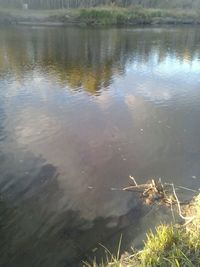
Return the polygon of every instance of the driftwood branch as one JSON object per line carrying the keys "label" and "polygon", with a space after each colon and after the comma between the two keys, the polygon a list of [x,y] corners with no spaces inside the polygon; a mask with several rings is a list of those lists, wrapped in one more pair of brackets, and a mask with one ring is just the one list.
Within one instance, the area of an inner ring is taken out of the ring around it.
{"label": "driftwood branch", "polygon": [[171,184],[173,191],[173,193],[176,199],[176,203],[178,207],[179,216],[183,219],[187,221],[187,219],[189,224],[194,218],[194,216],[192,217],[186,217],[182,215],[182,213],[180,203],[175,190],[174,184]]}
{"label": "driftwood branch", "polygon": [[141,189],[145,189],[150,185],[148,184],[143,184],[139,185],[134,185],[123,188],[124,191],[130,190],[134,191],[136,188],[136,190]]}
{"label": "driftwood branch", "polygon": [[[132,180],[134,184],[127,187],[123,188],[124,191],[128,191],[140,193],[141,198],[143,199],[146,204],[154,204],[152,203],[156,202],[159,204],[164,204],[171,207],[172,215],[174,220],[175,220],[173,208],[173,205],[177,205],[178,211],[179,216],[186,221],[186,224],[190,223],[195,218],[193,217],[185,217],[182,212],[181,208],[181,204],[187,204],[179,201],[174,184],[165,183],[163,186],[162,182],[160,178],[158,182],[152,179],[149,183],[142,184],[138,184],[135,179],[134,177],[130,176],[128,177]],[[197,191],[184,187],[180,186],[177,188],[179,188],[195,192]]]}

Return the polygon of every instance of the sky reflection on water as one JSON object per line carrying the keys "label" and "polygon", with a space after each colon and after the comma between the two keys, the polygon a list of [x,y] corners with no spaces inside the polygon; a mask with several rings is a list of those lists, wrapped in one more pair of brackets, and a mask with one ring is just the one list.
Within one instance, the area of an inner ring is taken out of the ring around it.
{"label": "sky reflection on water", "polygon": [[[133,175],[139,181],[143,182],[153,177],[158,178],[195,189],[200,188],[200,147],[199,143],[200,129],[200,90],[200,47],[196,44],[200,42],[200,29],[183,27],[171,29],[167,28],[143,29],[133,29],[27,28],[0,28],[0,165],[1,175],[0,179],[2,220],[1,231],[3,235],[0,245],[2,266],[13,266],[14,262],[21,266],[75,266],[98,242],[109,243],[123,231],[126,237],[125,247],[130,245],[131,241],[126,232],[132,225],[132,234],[135,239],[141,231],[137,225],[143,225],[149,209],[140,206],[138,198],[133,194],[113,190],[127,185],[129,174]],[[159,219],[153,213],[148,220],[154,222]],[[184,191],[183,197],[188,197]],[[8,246],[12,247],[11,253]]]}

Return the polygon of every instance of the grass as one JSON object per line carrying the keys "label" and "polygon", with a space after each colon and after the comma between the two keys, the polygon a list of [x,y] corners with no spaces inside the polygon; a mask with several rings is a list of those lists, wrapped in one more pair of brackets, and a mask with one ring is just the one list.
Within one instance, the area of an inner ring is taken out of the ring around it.
{"label": "grass", "polygon": [[20,19],[30,21],[35,21],[39,20],[59,22],[68,23],[72,22],[73,23],[91,25],[122,25],[141,24],[178,23],[195,23],[200,22],[199,15],[199,11],[194,10],[166,9],[147,9],[140,7],[123,8],[115,7],[107,7],[103,7],[82,9],[73,9],[51,10],[28,10],[24,11],[20,9],[0,9],[1,16],[7,17],[12,20],[20,21]]}
{"label": "grass", "polygon": [[143,11],[145,10],[135,9],[134,11],[130,11],[126,9],[100,9],[102,10],[94,9],[84,9],[80,11],[80,19],[84,21],[89,24],[93,23],[94,24],[127,24],[132,21],[142,21],[145,23],[149,22],[149,16],[148,12]]}
{"label": "grass", "polygon": [[120,258],[118,252],[116,257],[106,251],[107,256],[106,261],[101,263],[98,265],[95,261],[91,264],[86,264],[83,266],[92,267],[160,267],[196,267],[200,266],[200,194],[186,209],[187,216],[192,216],[193,220],[188,223],[184,225],[160,225],[156,229],[154,234],[151,230],[147,235],[147,239],[144,244],[144,248],[139,251],[134,251],[131,253]]}
{"label": "grass", "polygon": [[155,19],[162,21],[161,19],[167,18],[170,22],[185,22],[189,20],[194,21],[198,21],[199,16],[198,12],[194,11],[172,10],[150,9],[146,9],[139,7],[138,7],[128,9],[124,8],[107,8],[97,9],[93,8],[80,10],[79,16],[80,20],[85,22],[88,24],[120,24],[118,25],[127,24],[150,24],[155,22]]}
{"label": "grass", "polygon": [[102,245],[101,245],[105,250],[105,255],[106,261],[105,263],[102,259],[102,262],[98,264],[97,263],[95,259],[92,264],[90,264],[86,262],[84,262],[84,267],[103,267],[108,266],[117,267],[121,267],[120,264],[121,264],[120,257],[120,252],[122,239],[122,235],[120,238],[120,240],[118,246],[117,252],[115,257],[107,248]]}

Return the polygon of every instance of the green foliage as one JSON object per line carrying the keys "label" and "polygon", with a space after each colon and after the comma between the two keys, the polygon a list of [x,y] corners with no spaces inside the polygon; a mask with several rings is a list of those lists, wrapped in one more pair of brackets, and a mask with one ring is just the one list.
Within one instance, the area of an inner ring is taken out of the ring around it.
{"label": "green foliage", "polygon": [[90,8],[92,9],[82,9],[80,12],[80,19],[88,24],[132,24],[140,22],[141,23],[145,23],[143,24],[150,22],[151,14],[151,13],[146,10],[142,8],[123,9],[124,8],[118,9],[96,9]]}
{"label": "green foliage", "polygon": [[108,260],[100,265],[97,265],[96,262],[90,266],[88,263],[87,267],[107,267],[111,266],[120,267],[176,267],[195,267],[200,266],[200,194],[193,203],[187,208],[187,212],[191,219],[188,224],[182,226],[178,225],[161,225],[155,229],[155,234],[151,231],[147,235],[147,239],[142,250],[137,252],[134,252],[121,260],[117,260],[117,258],[111,258],[110,262]]}
{"label": "green foliage", "polygon": [[[1,14],[0,18],[0,22],[8,22],[15,23],[21,20],[30,22],[31,21],[39,22],[44,21],[70,23],[93,25],[123,25],[146,24],[181,24],[185,23],[190,24],[200,24],[200,10],[169,9],[145,8],[138,6],[132,6],[128,8],[118,7],[111,7],[107,6],[87,8],[75,9],[66,9],[66,8],[46,10],[34,10],[30,9],[25,11],[21,9],[12,8],[0,8],[0,12]],[[4,0],[0,0],[0,7],[1,7],[1,2]]]}
{"label": "green foliage", "polygon": [[79,15],[79,20],[87,24],[99,24],[106,25],[117,24],[121,25],[136,24],[149,24],[153,23],[155,19],[159,19],[163,22],[165,22],[165,19],[171,20],[171,23],[179,23],[183,22],[184,23],[187,19],[194,22],[199,20],[197,11],[192,11],[188,12],[181,10],[170,10],[150,9],[146,9],[139,7],[134,8],[129,8],[131,9],[123,8],[97,8],[81,9]]}
{"label": "green foliage", "polygon": [[171,226],[161,225],[156,229],[156,233],[154,234],[151,232],[147,237],[147,242],[146,242],[143,250],[138,255],[138,260],[141,266],[199,266],[197,265],[198,260],[193,257],[195,254],[194,243],[190,241],[190,236],[182,229],[177,227]]}
{"label": "green foliage", "polygon": [[87,23],[92,24],[92,23],[97,24],[115,24],[116,22],[116,16],[115,12],[113,12],[109,10],[105,10],[89,9],[82,9],[80,12],[80,19]]}

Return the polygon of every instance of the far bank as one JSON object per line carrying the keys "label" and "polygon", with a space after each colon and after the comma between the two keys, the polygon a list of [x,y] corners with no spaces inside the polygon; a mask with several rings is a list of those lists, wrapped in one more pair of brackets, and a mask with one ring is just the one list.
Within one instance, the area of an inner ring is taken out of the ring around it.
{"label": "far bank", "polygon": [[50,26],[80,25],[83,26],[97,26],[116,25],[120,26],[127,25],[157,25],[164,24],[173,25],[190,24],[194,25],[196,24],[200,24],[200,14],[199,10],[193,10],[169,9],[165,10],[159,9],[146,9],[138,7],[132,8],[109,8],[103,7],[101,8],[75,9],[44,10],[40,11],[36,10],[8,9],[0,9],[0,24],[28,25],[33,26],[33,25]]}

